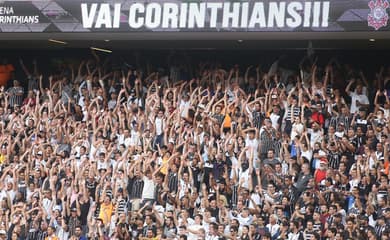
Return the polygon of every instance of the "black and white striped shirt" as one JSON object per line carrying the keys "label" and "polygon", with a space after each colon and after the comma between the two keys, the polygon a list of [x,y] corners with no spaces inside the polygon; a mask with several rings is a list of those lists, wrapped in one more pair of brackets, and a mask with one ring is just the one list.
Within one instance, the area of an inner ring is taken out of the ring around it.
{"label": "black and white striped shirt", "polygon": [[[300,117],[300,114],[301,108],[297,106],[293,107],[289,106],[286,110],[286,115],[287,113],[285,120],[288,121],[292,121],[292,114],[293,116],[294,117]],[[293,111],[293,115],[292,113]]]}
{"label": "black and white striped shirt", "polygon": [[382,225],[377,224],[375,227],[375,232],[377,237],[381,237],[382,233],[384,232],[386,228],[386,224]]}
{"label": "black and white striped shirt", "polygon": [[272,149],[275,150],[275,143],[274,139],[276,138],[276,133],[273,129],[271,130],[262,129],[261,131],[260,138],[260,143],[261,147],[260,151],[262,154],[266,154],[268,151]]}
{"label": "black and white striped shirt", "polygon": [[231,204],[232,206],[236,206],[237,205],[238,197],[238,187],[239,187],[238,185],[234,185],[232,188],[232,193]]}
{"label": "black and white striped shirt", "polygon": [[257,111],[253,111],[252,114],[253,127],[258,128],[256,129],[260,129],[262,125],[262,115],[261,113]]}
{"label": "black and white striped shirt", "polygon": [[177,173],[170,172],[168,176],[168,186],[169,190],[171,193],[174,192],[176,193],[178,190],[178,178]]}
{"label": "black and white striped shirt", "polygon": [[336,128],[337,128],[337,126],[341,123],[343,123],[345,127],[346,130],[348,130],[350,126],[350,117],[346,116],[335,116],[330,119],[330,126],[332,126]]}
{"label": "black and white striped shirt", "polygon": [[11,107],[15,107],[13,106],[17,105],[21,106],[23,102],[23,98],[24,90],[22,87],[18,86],[16,87],[12,87],[7,91],[9,95],[9,103]]}
{"label": "black and white striped shirt", "polygon": [[[34,222],[29,222],[27,226],[28,227],[26,236],[26,240],[44,240],[47,236],[47,232],[45,232],[39,229],[34,229],[34,223]],[[36,225],[40,225],[41,223],[39,222],[37,223],[35,223]]]}
{"label": "black and white striped shirt", "polygon": [[320,222],[316,222],[318,223],[313,223],[313,230],[316,232],[322,232],[323,228],[323,224]]}
{"label": "black and white striped shirt", "polygon": [[144,183],[142,179],[137,177],[134,177],[130,179],[129,178],[128,185],[129,199],[140,199],[142,198],[142,194]]}
{"label": "black and white striped shirt", "polygon": [[122,198],[123,199],[118,200],[117,205],[117,209],[118,213],[124,213],[126,212],[127,202],[126,200]]}
{"label": "black and white striped shirt", "polygon": [[337,152],[329,152],[328,156],[329,166],[333,169],[338,169],[339,167],[340,162],[341,158],[339,153]]}

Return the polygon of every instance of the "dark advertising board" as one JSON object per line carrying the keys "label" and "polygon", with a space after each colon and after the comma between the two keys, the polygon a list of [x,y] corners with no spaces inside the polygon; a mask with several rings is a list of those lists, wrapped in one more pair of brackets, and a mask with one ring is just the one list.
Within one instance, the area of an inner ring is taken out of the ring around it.
{"label": "dark advertising board", "polygon": [[10,33],[27,32],[62,33],[115,32],[353,32],[386,31],[390,30],[388,23],[389,2],[385,0],[354,0],[298,1],[212,1],[169,1],[149,0],[141,1],[119,0],[89,0],[83,1],[67,0],[45,1],[17,1],[0,1],[0,31]]}

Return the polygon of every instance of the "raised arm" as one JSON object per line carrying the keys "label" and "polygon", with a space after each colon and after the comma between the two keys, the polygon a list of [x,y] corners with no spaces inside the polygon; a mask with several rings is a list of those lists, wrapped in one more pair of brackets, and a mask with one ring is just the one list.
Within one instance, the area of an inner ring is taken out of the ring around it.
{"label": "raised arm", "polygon": [[352,79],[348,84],[345,90],[345,92],[349,95],[352,93],[351,90],[350,91],[352,85],[355,81],[355,79]]}

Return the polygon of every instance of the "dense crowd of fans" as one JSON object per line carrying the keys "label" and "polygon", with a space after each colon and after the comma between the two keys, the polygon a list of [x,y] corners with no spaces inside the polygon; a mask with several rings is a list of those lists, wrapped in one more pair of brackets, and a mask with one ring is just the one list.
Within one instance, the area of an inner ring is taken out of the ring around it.
{"label": "dense crowd of fans", "polygon": [[363,73],[347,65],[332,63],[322,68],[315,65],[287,75],[281,70],[270,71],[257,67],[236,66],[225,70],[212,64],[197,65],[193,79],[183,80],[180,68],[165,74],[134,68],[114,70],[96,60],[88,60],[76,65],[62,66],[62,71],[49,76],[39,72],[35,61],[33,72],[21,61],[19,66],[7,68],[24,70],[28,84],[23,86],[15,79],[9,88],[1,87],[0,100],[0,151],[1,178],[0,239],[54,240],[117,239],[185,239],[198,240],[237,239],[246,240],[269,239],[305,240],[310,239],[390,239],[389,174],[389,112],[390,69],[382,68],[369,85]]}

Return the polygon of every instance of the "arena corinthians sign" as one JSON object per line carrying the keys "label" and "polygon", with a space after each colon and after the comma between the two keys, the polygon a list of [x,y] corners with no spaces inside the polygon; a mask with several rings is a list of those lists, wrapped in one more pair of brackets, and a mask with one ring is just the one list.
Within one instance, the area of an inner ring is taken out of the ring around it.
{"label": "arena corinthians sign", "polygon": [[49,33],[64,32],[82,33],[101,32],[125,33],[130,32],[347,32],[390,31],[390,26],[388,24],[390,7],[389,0],[231,0],[92,0],[37,0],[31,1],[17,0],[0,0],[0,32],[45,32]]}

